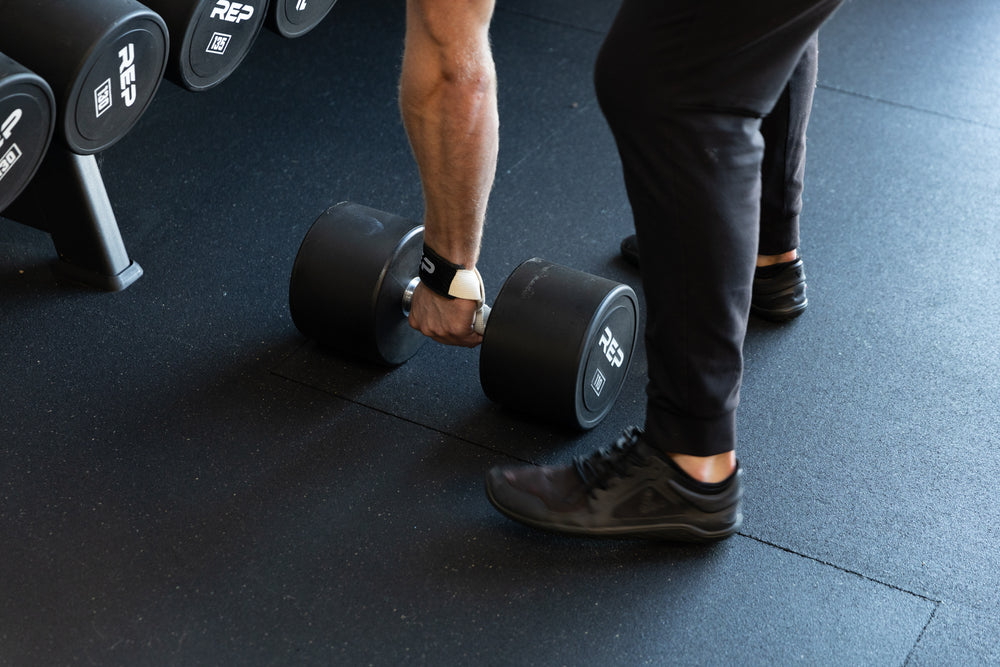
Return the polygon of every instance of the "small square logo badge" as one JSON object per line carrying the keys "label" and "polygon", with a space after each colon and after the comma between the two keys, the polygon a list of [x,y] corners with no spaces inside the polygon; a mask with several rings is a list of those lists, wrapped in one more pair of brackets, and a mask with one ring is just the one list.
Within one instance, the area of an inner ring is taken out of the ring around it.
{"label": "small square logo badge", "polygon": [[8,150],[0,160],[0,182],[8,174],[22,155],[23,153],[17,144],[12,144]]}
{"label": "small square logo badge", "polygon": [[224,54],[232,38],[232,35],[218,32],[214,32],[205,51],[212,54],[221,55]]}
{"label": "small square logo badge", "polygon": [[598,367],[591,381],[591,387],[595,392],[598,397],[600,395],[606,382],[606,378]]}
{"label": "small square logo badge", "polygon": [[95,112],[96,117],[100,117],[105,112],[112,107],[113,100],[111,83],[111,79],[109,78],[94,90]]}

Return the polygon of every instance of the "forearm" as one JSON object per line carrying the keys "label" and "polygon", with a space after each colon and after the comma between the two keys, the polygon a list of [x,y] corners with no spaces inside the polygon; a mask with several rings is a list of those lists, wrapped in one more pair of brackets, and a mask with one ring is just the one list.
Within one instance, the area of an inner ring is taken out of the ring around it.
{"label": "forearm", "polygon": [[494,181],[498,147],[498,123],[495,70],[488,40],[489,19],[492,13],[492,0],[459,5],[463,11],[455,11],[456,2],[438,3],[411,0],[408,4],[408,26],[400,88],[400,105],[404,123],[421,177],[425,204],[425,242],[449,261],[472,268],[477,262],[489,195]]}

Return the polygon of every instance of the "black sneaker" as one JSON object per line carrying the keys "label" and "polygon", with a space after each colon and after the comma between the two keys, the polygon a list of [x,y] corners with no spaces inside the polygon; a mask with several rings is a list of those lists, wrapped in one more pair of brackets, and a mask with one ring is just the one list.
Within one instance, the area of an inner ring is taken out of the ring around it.
{"label": "black sneaker", "polygon": [[757,267],[753,283],[751,305],[751,314],[773,322],[785,322],[798,316],[807,308],[808,302],[806,294],[807,284],[802,259],[798,258],[793,261],[766,267]]}
{"label": "black sneaker", "polygon": [[561,467],[523,466],[491,469],[486,478],[486,493],[491,503],[502,513],[512,519],[534,527],[564,533],[600,537],[626,537],[699,542],[723,539],[737,532],[742,523],[740,468],[723,483],[708,485],[695,481],[646,443],[641,430],[632,427],[616,443],[589,456],[576,458],[572,465]]}
{"label": "black sneaker", "polygon": [[[807,307],[808,301],[806,294],[807,286],[802,259],[798,258],[794,261],[775,265],[771,267],[760,267],[756,270],[752,288],[751,315],[773,322],[783,322],[788,321],[802,314]],[[636,235],[630,235],[622,240],[620,250],[623,258],[634,266],[639,267],[639,249]]]}
{"label": "black sneaker", "polygon": [[637,268],[639,267],[639,250],[638,246],[637,235],[633,234],[626,237],[621,241],[620,250],[622,258]]}

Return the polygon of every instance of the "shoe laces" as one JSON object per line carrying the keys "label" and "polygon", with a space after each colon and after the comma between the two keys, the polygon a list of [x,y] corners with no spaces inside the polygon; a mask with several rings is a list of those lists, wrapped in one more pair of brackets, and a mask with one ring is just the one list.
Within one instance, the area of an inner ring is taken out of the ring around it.
{"label": "shoe laces", "polygon": [[601,448],[588,456],[576,457],[573,462],[576,472],[583,481],[585,488],[589,495],[593,496],[595,489],[606,490],[611,479],[617,477],[627,477],[631,476],[629,471],[631,467],[642,465],[646,459],[636,451],[641,431],[635,427],[628,427],[612,446]]}

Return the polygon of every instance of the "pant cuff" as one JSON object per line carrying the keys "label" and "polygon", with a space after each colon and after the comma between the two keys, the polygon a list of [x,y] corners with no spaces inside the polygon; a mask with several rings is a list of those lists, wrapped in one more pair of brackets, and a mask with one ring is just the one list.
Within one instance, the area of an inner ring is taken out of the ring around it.
{"label": "pant cuff", "polygon": [[645,429],[647,442],[661,452],[699,456],[709,456],[734,451],[736,443],[736,415],[735,411],[713,419],[687,418],[675,415],[647,406]]}

